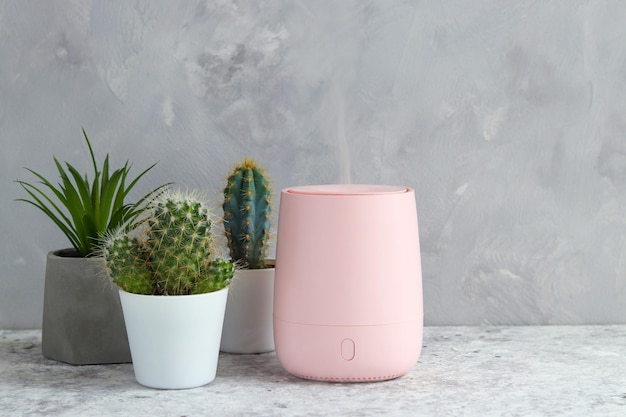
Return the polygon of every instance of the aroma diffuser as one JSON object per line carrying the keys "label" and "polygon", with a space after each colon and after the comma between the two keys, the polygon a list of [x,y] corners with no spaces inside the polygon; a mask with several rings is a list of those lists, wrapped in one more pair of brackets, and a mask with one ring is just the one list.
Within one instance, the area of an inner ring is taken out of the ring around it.
{"label": "aroma diffuser", "polygon": [[337,185],[296,186],[281,191],[276,254],[274,306],[274,333],[276,353],[281,364],[289,373],[303,378],[332,381],[370,381],[391,379],[403,375],[414,366],[420,355],[423,326],[423,310],[419,240],[414,190],[405,187],[370,185]]}

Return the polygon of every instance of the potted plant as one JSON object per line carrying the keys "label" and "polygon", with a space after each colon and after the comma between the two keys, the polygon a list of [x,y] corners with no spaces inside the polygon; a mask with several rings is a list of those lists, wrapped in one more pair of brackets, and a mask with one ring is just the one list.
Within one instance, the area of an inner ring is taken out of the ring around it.
{"label": "potted plant", "polygon": [[84,128],[83,135],[88,147],[93,167],[93,181],[89,180],[87,175],[82,176],[69,162],[62,164],[54,158],[61,182],[56,185],[37,172],[27,168],[37,179],[37,183],[16,180],[31,198],[19,199],[36,207],[48,216],[67,237],[73,248],[51,251],[47,256],[45,279],[42,331],[42,352],[45,357],[75,365],[117,363],[130,362],[130,353],[119,298],[117,291],[101,273],[103,260],[93,255],[100,236],[125,224],[131,223],[143,212],[146,198],[167,186],[163,185],[151,191],[134,204],[127,203],[126,198],[136,184],[155,164],[149,167],[133,179],[129,178],[130,166],[128,162],[119,169],[111,170],[108,153],[100,169],[97,165],[93,150]]}
{"label": "potted plant", "polygon": [[136,380],[142,385],[162,389],[183,389],[204,385],[215,379],[223,321],[229,284],[234,272],[234,264],[216,256],[212,231],[212,214],[198,192],[168,191],[150,202],[144,219],[138,227],[129,231],[122,229],[107,236],[101,249],[110,277],[118,287],[128,335]]}
{"label": "potted plant", "polygon": [[235,167],[228,178],[224,193],[223,211],[224,215],[224,228],[231,259],[239,266],[231,285],[230,297],[226,310],[221,347],[222,352],[237,353],[260,353],[274,351],[273,324],[273,304],[274,260],[265,259],[270,232],[271,194],[268,180],[263,169],[250,159],[245,159]]}

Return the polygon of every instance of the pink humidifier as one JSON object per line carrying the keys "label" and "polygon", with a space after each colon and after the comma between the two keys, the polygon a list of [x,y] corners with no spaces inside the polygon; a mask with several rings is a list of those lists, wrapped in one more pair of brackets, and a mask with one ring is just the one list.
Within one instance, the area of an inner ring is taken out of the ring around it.
{"label": "pink humidifier", "polygon": [[295,186],[281,191],[276,253],[274,307],[274,333],[276,354],[283,367],[291,374],[308,379],[351,382],[385,380],[401,376],[414,366],[420,355],[423,329],[423,311],[421,269],[418,228],[414,190],[404,187],[373,185],[336,185]]}

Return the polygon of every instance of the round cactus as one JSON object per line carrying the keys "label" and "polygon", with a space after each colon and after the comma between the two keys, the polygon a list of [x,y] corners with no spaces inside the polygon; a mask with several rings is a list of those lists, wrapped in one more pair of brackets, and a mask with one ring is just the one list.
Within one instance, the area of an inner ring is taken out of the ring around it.
{"label": "round cactus", "polygon": [[208,209],[197,195],[177,193],[168,193],[151,203],[153,214],[149,220],[148,241],[150,248],[150,258],[159,284],[165,293],[182,293],[193,292],[194,284],[204,278],[207,273],[213,244],[211,233],[211,222]]}
{"label": "round cactus", "polygon": [[149,295],[154,293],[155,288],[152,271],[149,268],[145,253],[141,248],[139,241],[135,238],[131,238],[123,229],[117,229],[104,238],[101,253],[105,260],[109,274],[113,279],[114,283],[126,291],[139,294]]}
{"label": "round cactus", "polygon": [[265,258],[270,231],[271,195],[269,184],[263,170],[253,160],[245,159],[242,163],[236,166],[229,177],[224,192],[223,210],[224,214],[224,227],[230,253],[231,259],[241,264],[243,268],[256,269],[265,268]]}
{"label": "round cactus", "polygon": [[194,289],[194,293],[197,294],[216,291],[221,289],[228,285],[234,273],[234,267],[233,263],[223,259],[217,259],[209,263],[208,268],[209,271],[207,275],[207,279],[201,280],[197,283]]}
{"label": "round cactus", "polygon": [[[179,295],[197,294],[219,290],[229,285],[235,269],[231,262],[213,258],[213,246],[211,214],[204,201],[197,192],[166,191],[148,204],[148,215],[139,228],[129,233],[119,232],[107,239],[102,249],[111,277],[116,284],[126,291],[140,294]],[[139,233],[140,239],[130,237],[130,235]]]}

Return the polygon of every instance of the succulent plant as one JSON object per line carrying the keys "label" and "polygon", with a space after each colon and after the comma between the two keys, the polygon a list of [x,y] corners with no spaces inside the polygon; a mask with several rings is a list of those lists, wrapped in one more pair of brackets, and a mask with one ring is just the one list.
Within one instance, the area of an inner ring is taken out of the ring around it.
{"label": "succulent plant", "polygon": [[240,264],[243,268],[258,269],[265,267],[265,258],[270,232],[271,194],[269,184],[263,169],[250,159],[246,159],[236,166],[228,178],[224,193],[223,209],[224,213],[224,227],[230,254],[232,260]]}
{"label": "succulent plant", "polygon": [[57,159],[53,158],[62,182],[56,186],[36,171],[27,168],[38,180],[37,184],[19,180],[15,181],[22,186],[31,199],[17,199],[36,207],[48,216],[67,237],[78,255],[82,257],[93,256],[100,237],[110,233],[125,225],[132,224],[145,208],[144,203],[151,197],[163,191],[169,184],[162,185],[152,190],[134,204],[124,202],[129,193],[140,179],[157,164],[150,166],[133,179],[129,177],[131,166],[127,161],[122,167],[115,170],[110,169],[108,153],[104,160],[102,168],[98,167],[90,141],[83,128],[83,135],[88,147],[94,172],[94,180],[90,182],[86,174],[82,176],[70,163],[61,164]]}
{"label": "succulent plant", "polygon": [[215,257],[214,249],[215,245],[212,235],[212,216],[206,204],[197,192],[166,191],[148,204],[147,216],[137,228],[129,231],[121,230],[111,234],[104,241],[101,252],[106,261],[108,272],[115,283],[125,291],[143,294],[166,295],[184,295],[205,293],[219,290],[229,285],[234,272],[234,263]]}

